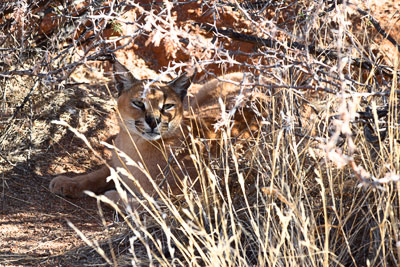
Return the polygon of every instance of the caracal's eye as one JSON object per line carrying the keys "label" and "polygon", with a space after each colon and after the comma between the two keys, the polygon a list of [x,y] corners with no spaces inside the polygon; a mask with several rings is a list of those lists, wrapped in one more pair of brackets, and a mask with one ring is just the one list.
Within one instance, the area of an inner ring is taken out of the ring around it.
{"label": "caracal's eye", "polygon": [[163,109],[165,111],[171,110],[175,108],[175,104],[164,104]]}
{"label": "caracal's eye", "polygon": [[139,109],[143,109],[141,110],[145,109],[145,106],[143,102],[138,100],[132,100],[132,102],[131,102],[134,107]]}

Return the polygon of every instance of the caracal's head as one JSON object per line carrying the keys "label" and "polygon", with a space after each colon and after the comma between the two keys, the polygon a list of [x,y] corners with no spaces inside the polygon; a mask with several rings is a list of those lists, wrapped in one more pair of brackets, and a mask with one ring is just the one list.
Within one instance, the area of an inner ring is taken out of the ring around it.
{"label": "caracal's head", "polygon": [[137,80],[125,66],[117,61],[113,64],[116,87],[119,92],[118,105],[118,109],[124,122],[120,127],[126,127],[128,131],[150,141],[157,140],[163,137],[166,138],[173,136],[181,124],[183,117],[183,100],[191,83],[193,77],[188,77],[185,73],[172,81],[168,83],[160,82],[156,82],[149,80]]}

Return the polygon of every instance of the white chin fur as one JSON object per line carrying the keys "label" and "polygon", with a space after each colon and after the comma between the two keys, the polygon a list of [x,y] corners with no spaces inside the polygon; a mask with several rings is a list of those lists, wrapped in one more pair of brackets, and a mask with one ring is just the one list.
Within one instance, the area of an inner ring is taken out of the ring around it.
{"label": "white chin fur", "polygon": [[156,133],[151,133],[153,134],[144,133],[146,134],[142,134],[142,137],[148,140],[153,141],[157,140],[161,138],[161,135]]}
{"label": "white chin fur", "polygon": [[130,132],[134,133],[132,134],[138,135],[145,139],[150,141],[154,141],[160,139],[161,137],[162,136],[158,133],[144,133],[140,132],[135,128],[136,129],[132,129],[134,130]]}

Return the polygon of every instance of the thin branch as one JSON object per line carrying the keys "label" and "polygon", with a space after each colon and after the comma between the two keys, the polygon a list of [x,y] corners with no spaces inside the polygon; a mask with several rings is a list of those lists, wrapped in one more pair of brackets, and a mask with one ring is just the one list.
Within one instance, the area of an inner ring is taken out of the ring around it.
{"label": "thin branch", "polygon": [[[286,48],[281,45],[275,40],[271,38],[262,38],[252,35],[247,34],[239,33],[230,29],[220,29],[210,25],[198,23],[193,23],[193,25],[196,25],[205,30],[214,33],[223,35],[233,40],[255,44],[261,46],[272,48],[281,49],[286,52]],[[328,58],[332,60],[337,60],[338,56],[336,51],[327,49],[316,49],[314,45],[307,46],[302,44],[298,42],[294,42],[288,41],[286,45],[289,48],[300,50],[308,50],[308,52],[319,57],[323,56]],[[370,71],[377,67],[381,71],[386,75],[392,77],[393,72],[389,66],[382,65],[376,64],[372,62],[364,60],[360,58],[350,58],[350,64]],[[398,71],[398,75],[400,75],[400,71]]]}
{"label": "thin branch", "polygon": [[[389,34],[381,27],[379,22],[368,12],[358,7],[355,7],[356,11],[361,15],[366,17],[372,24],[379,34],[381,34],[383,38],[389,40],[397,49],[400,53],[400,46],[393,37]],[[344,0],[331,0],[327,2],[329,6],[322,12],[318,15],[321,17],[334,10],[337,5],[343,4]],[[356,6],[355,4],[349,3],[347,4],[351,6]]]}

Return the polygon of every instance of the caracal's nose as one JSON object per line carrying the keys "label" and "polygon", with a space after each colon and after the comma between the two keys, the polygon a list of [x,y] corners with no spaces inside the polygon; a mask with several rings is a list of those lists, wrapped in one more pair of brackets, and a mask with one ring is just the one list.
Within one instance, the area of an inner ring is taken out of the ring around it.
{"label": "caracal's nose", "polygon": [[146,116],[145,119],[146,122],[153,131],[155,127],[156,128],[161,121],[160,117],[156,118],[153,117],[155,116]]}

